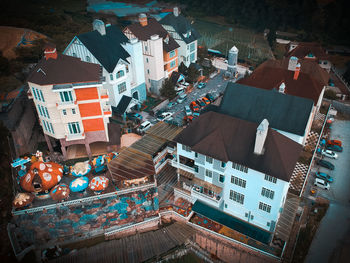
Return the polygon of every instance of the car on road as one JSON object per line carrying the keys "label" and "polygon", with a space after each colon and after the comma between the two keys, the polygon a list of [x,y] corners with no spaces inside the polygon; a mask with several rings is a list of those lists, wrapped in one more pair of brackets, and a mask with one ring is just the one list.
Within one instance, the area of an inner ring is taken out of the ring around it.
{"label": "car on road", "polygon": [[332,151],[330,150],[322,150],[321,153],[322,155],[329,158],[336,159],[338,158],[338,155]]}
{"label": "car on road", "polygon": [[187,97],[187,94],[185,93],[181,93],[183,94],[180,94],[177,100],[177,104],[178,102],[179,104],[185,101]]}
{"label": "car on road", "polygon": [[202,88],[206,87],[206,83],[200,82],[197,87],[198,89],[202,89]]}
{"label": "car on road", "polygon": [[186,105],[184,108],[184,109],[186,116],[191,116],[192,114],[192,112],[189,106]]}
{"label": "car on road", "polygon": [[160,114],[157,118],[158,121],[164,121],[168,120],[172,118],[173,113],[169,112],[164,112]]}
{"label": "car on road", "polygon": [[342,147],[337,145],[332,145],[330,144],[326,146],[326,149],[329,150],[337,152],[342,152],[343,150],[343,148]]}
{"label": "car on road", "polygon": [[201,107],[205,107],[206,105],[204,101],[200,99],[197,99],[196,101],[198,106],[199,105]]}
{"label": "car on road", "polygon": [[210,102],[208,98],[204,97],[203,96],[202,100],[206,105],[210,104]]}
{"label": "car on road", "polygon": [[327,143],[327,145],[336,145],[341,147],[342,146],[342,142],[339,140],[328,140]]}
{"label": "car on road", "polygon": [[329,183],[324,180],[319,178],[315,178],[315,180],[314,185],[326,190],[329,190],[330,187]]}
{"label": "car on road", "polygon": [[331,163],[325,160],[320,159],[320,160],[317,161],[317,164],[328,169],[333,170],[334,170],[335,166]]}
{"label": "car on road", "polygon": [[325,173],[321,172],[316,172],[316,177],[319,178],[320,178],[330,183],[331,183],[335,180],[332,179],[334,178],[329,175]]}
{"label": "car on road", "polygon": [[191,108],[193,112],[198,112],[200,110],[200,106],[197,105],[196,101],[192,101],[190,104],[190,108]]}
{"label": "car on road", "polygon": [[214,97],[211,93],[207,93],[206,95],[206,99],[207,97],[211,103],[212,102],[216,99]]}
{"label": "car on road", "polygon": [[169,109],[178,104],[176,103],[178,102],[169,102],[167,105],[168,110]]}
{"label": "car on road", "polygon": [[147,121],[146,121],[142,123],[141,124],[138,129],[139,132],[142,133],[143,133],[153,126],[153,124],[151,122]]}

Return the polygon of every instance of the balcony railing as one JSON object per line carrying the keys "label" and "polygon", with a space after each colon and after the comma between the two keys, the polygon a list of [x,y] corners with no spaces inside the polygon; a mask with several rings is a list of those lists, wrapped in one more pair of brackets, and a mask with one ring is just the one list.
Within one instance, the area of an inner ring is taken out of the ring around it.
{"label": "balcony railing", "polygon": [[85,137],[85,133],[78,133],[76,134],[68,134],[66,135],[66,139],[67,141],[74,140],[84,139]]}
{"label": "balcony railing", "polygon": [[73,106],[77,104],[77,101],[71,100],[73,101],[67,101],[61,102],[63,101],[58,101],[56,104],[57,107],[68,106]]}
{"label": "balcony railing", "polygon": [[172,163],[171,163],[173,167],[178,168],[179,168],[186,171],[191,173],[195,173],[195,167],[188,166],[181,163],[178,163],[176,159],[172,160]]}
{"label": "balcony railing", "polygon": [[206,193],[202,190],[203,188],[197,186],[193,186],[193,187],[191,190],[191,196],[202,201],[212,205],[216,207],[219,207],[221,204],[223,200],[223,199],[220,195],[216,194],[213,192],[210,194]]}

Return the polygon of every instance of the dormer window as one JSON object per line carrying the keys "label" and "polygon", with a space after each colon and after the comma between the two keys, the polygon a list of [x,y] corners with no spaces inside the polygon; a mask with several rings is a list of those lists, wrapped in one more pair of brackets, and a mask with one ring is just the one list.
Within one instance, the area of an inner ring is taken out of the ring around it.
{"label": "dormer window", "polygon": [[89,56],[86,56],[86,60],[87,62],[91,62],[91,60]]}
{"label": "dormer window", "polygon": [[125,74],[123,70],[119,70],[116,74],[116,77],[117,79],[123,77]]}

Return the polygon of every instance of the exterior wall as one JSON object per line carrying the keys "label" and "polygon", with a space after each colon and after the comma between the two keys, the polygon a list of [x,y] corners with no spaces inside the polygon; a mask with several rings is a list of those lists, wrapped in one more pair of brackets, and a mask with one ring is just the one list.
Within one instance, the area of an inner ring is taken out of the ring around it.
{"label": "exterior wall", "polygon": [[[64,51],[63,54],[70,56],[77,57],[81,59],[82,61],[89,62],[96,64],[100,64],[100,63],[94,56],[83,44],[76,36]],[[87,58],[88,56],[89,58],[89,59]]]}
{"label": "exterior wall", "polygon": [[324,94],[326,87],[324,87],[320,94],[318,101],[316,105],[317,111],[319,111],[319,109],[320,109]]}
{"label": "exterior wall", "polygon": [[[178,51],[179,50],[175,49],[175,54],[171,59],[170,54],[172,52],[165,52],[163,53],[164,59],[164,70],[166,70],[168,74],[169,77],[173,71],[177,71],[178,69]],[[171,62],[172,63],[175,62],[175,64],[172,68],[171,66]]]}
{"label": "exterior wall", "polygon": [[[222,193],[217,193],[224,199],[223,211],[228,213],[242,220],[247,221],[252,224],[269,231],[273,231],[277,221],[282,211],[283,207],[289,187],[289,183],[279,179],[275,183],[265,180],[265,174],[262,173],[249,168],[248,169],[247,173],[233,168],[230,160],[223,168],[222,161],[213,159],[213,163],[206,162],[205,156],[201,154],[196,155],[193,151],[188,152],[183,149],[181,144],[177,143],[177,163],[179,163],[179,155],[192,159],[198,167],[198,172],[194,172],[195,177],[220,187],[223,188]],[[244,195],[244,202],[242,204],[230,199],[230,190],[231,190]],[[231,175],[246,181],[246,186],[244,187],[231,183]],[[261,195],[263,187],[270,190],[274,191],[273,199]],[[271,211],[267,212],[259,209],[259,201],[271,206]],[[212,178],[206,177],[206,169],[212,171]],[[220,175],[224,175],[224,181],[223,183],[219,181]],[[201,201],[208,203],[207,199],[203,198]]]}
{"label": "exterior wall", "polygon": [[146,86],[145,82],[143,83],[138,86],[134,87],[131,91],[131,95],[134,99],[135,98],[134,95],[136,92],[138,95],[138,100],[142,102],[146,100],[147,96],[146,90]]}

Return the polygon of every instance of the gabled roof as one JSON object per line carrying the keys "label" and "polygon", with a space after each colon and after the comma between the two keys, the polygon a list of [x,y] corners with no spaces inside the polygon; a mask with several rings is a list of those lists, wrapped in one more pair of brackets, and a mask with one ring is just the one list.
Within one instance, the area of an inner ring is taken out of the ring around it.
{"label": "gabled roof", "polygon": [[285,136],[274,130],[269,127],[264,147],[264,154],[260,155],[254,154],[254,149],[256,134],[256,130],[259,124],[242,120],[226,115],[214,112],[208,112],[203,114],[195,120],[177,136],[174,140],[179,143],[189,146],[194,151],[214,158],[224,162],[231,161],[248,167],[255,170],[275,177],[288,182],[301,152],[302,146]]}
{"label": "gabled roof", "polygon": [[270,127],[276,129],[303,136],[311,113],[313,108],[313,100],[302,98],[281,93],[275,90],[265,90],[239,84],[235,83],[229,82],[227,86],[220,105],[219,112],[225,114],[248,121],[254,122],[260,124],[263,119],[267,119],[269,121]]}
{"label": "gabled roof", "polygon": [[95,64],[81,61],[80,58],[77,58],[60,54],[58,54],[57,59],[49,58],[47,61],[44,56],[33,69],[26,81],[41,85],[66,84],[78,83],[93,82],[100,82],[100,65]]}
{"label": "gabled roof", "polygon": [[311,53],[314,56],[318,59],[328,59],[328,56],[325,51],[320,44],[312,42],[300,42],[294,49],[286,53],[286,57],[294,56],[300,59],[303,59]]}
{"label": "gabled roof", "polygon": [[124,113],[128,107],[132,99],[130,96],[123,95],[118,104],[117,107],[113,107],[113,112],[117,114],[121,114],[120,115],[124,114]]}
{"label": "gabled roof", "polygon": [[[293,79],[294,75],[294,71],[291,71],[286,68],[283,68],[279,65],[277,65],[270,61],[266,61],[253,71],[251,75],[236,82],[238,83],[255,87],[268,90],[274,89],[278,89],[282,82],[284,82],[286,87],[285,93],[291,95],[305,98],[312,99],[316,105],[323,89],[324,85],[323,81],[320,79],[316,79],[310,74],[305,73],[302,69],[297,80]],[[301,68],[303,68],[303,62],[301,62]]]}
{"label": "gabled roof", "polygon": [[[156,19],[152,18],[148,18],[146,26],[142,26],[139,22],[135,23],[128,26],[127,27],[137,38],[143,41],[145,41],[149,40],[152,35],[159,35],[159,37],[163,38],[163,49],[167,52],[169,52],[176,49],[180,47],[177,43],[162,26]],[[164,40],[168,35],[169,39],[168,43],[167,44]]]}
{"label": "gabled roof", "polygon": [[[159,21],[161,23],[160,24],[172,26],[186,44],[188,44],[200,38],[200,34],[192,27],[190,22],[183,16],[180,13],[177,17],[172,13],[169,14]],[[191,33],[189,37],[185,37],[184,34],[186,35],[190,30]]]}
{"label": "gabled roof", "polygon": [[124,35],[120,29],[113,25],[106,27],[106,34],[102,35],[96,30],[78,35],[77,37],[93,55],[109,73],[112,73],[120,59],[125,60],[123,61],[128,62],[127,59],[131,55],[120,45],[128,42],[128,38]]}

